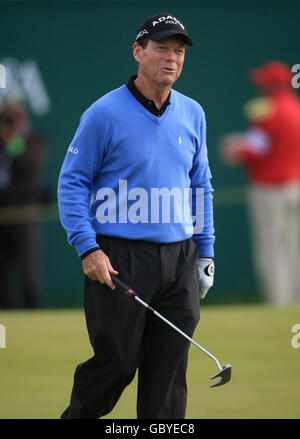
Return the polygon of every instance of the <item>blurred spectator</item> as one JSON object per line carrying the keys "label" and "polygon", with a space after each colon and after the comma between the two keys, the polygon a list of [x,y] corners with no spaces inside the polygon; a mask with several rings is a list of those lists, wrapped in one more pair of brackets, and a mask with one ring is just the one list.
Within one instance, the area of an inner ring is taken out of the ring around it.
{"label": "blurred spectator", "polygon": [[245,113],[250,125],[246,132],[226,135],[220,141],[220,154],[226,164],[231,165],[240,165],[245,168],[249,181],[249,200],[253,238],[254,261],[258,278],[265,301],[279,305],[288,304],[300,301],[300,285],[299,281],[300,265],[299,213],[300,195],[300,100],[291,85],[292,74],[289,67],[278,61],[270,61],[261,67],[250,71],[249,80],[257,87],[260,97],[256,97],[246,104]]}
{"label": "blurred spectator", "polygon": [[7,102],[0,110],[0,308],[13,308],[17,307],[32,308],[40,307],[42,303],[39,273],[39,263],[40,259],[39,250],[40,245],[39,226],[37,214],[37,206],[47,203],[50,198],[43,185],[42,178],[42,173],[47,147],[46,142],[41,134],[32,130],[26,108],[21,102]]}

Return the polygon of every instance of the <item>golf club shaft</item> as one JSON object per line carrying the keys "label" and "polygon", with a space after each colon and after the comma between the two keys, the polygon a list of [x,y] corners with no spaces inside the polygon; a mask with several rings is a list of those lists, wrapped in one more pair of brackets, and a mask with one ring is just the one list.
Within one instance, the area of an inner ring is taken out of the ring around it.
{"label": "golf club shaft", "polygon": [[158,312],[144,301],[130,288],[116,276],[110,273],[111,278],[114,283],[128,296],[133,298],[150,311],[179,333],[192,343],[206,354],[215,361],[220,371],[223,370],[219,362],[216,357],[215,357],[209,352],[201,346],[185,333]]}

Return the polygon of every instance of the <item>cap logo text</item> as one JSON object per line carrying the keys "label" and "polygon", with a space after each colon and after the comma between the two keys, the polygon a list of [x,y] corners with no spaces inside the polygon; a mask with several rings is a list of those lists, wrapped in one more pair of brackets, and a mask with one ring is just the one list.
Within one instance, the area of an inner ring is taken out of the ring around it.
{"label": "cap logo text", "polygon": [[136,37],[136,39],[137,39],[141,37],[146,34],[148,34],[148,31],[145,29],[144,29],[138,33]]}
{"label": "cap logo text", "polygon": [[155,19],[152,23],[153,27],[154,27],[158,24],[162,22],[165,22],[167,24],[178,24],[182,27],[183,31],[185,29],[181,22],[177,19],[176,18],[169,15],[170,16],[166,16],[168,17],[163,16],[159,18],[158,17],[158,21],[156,20]]}

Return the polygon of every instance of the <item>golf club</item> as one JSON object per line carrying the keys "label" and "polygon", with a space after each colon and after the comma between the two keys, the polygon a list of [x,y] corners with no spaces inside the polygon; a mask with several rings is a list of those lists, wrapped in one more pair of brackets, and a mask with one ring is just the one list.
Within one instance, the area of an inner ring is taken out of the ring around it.
{"label": "golf club", "polygon": [[219,370],[215,375],[211,376],[211,379],[220,378],[219,380],[212,383],[209,387],[216,387],[225,384],[230,381],[231,377],[231,365],[227,364],[222,368],[217,358],[197,343],[190,337],[154,309],[140,298],[135,292],[116,276],[114,274],[110,273],[111,278],[115,285],[117,287],[124,293],[129,297],[133,298],[150,311],[162,320],[179,333],[196,346],[207,355],[215,361]]}

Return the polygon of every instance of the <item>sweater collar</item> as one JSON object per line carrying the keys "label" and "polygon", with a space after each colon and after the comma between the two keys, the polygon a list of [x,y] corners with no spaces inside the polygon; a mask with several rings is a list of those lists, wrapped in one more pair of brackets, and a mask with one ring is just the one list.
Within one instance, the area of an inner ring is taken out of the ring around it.
{"label": "sweater collar", "polygon": [[139,91],[134,82],[137,77],[137,75],[132,75],[126,84],[127,87],[134,97],[149,111],[156,116],[159,117],[163,114],[167,107],[170,103],[170,100],[171,92],[170,92],[168,97],[160,109],[157,109],[157,108],[153,100],[151,100],[146,97]]}

